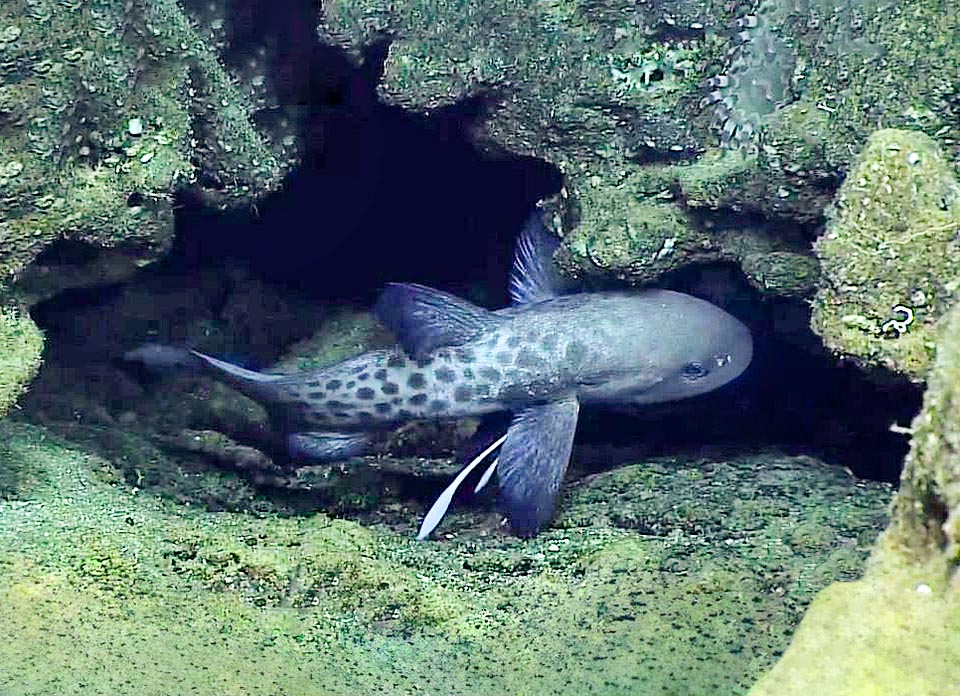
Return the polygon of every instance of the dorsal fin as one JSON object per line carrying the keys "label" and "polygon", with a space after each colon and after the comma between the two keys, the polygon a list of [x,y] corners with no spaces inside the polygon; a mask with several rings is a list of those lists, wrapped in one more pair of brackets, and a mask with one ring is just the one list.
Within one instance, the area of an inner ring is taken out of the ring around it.
{"label": "dorsal fin", "polygon": [[561,294],[558,279],[552,265],[552,258],[560,243],[559,239],[549,232],[543,224],[540,211],[535,210],[528,218],[518,240],[509,285],[509,292],[513,305],[532,304],[556,297]]}
{"label": "dorsal fin", "polygon": [[460,345],[473,339],[486,330],[495,328],[504,320],[490,312],[456,296],[421,285],[391,283],[386,286],[377,303],[374,311],[381,322],[395,334],[400,344],[411,357],[418,359],[425,357],[439,347]]}

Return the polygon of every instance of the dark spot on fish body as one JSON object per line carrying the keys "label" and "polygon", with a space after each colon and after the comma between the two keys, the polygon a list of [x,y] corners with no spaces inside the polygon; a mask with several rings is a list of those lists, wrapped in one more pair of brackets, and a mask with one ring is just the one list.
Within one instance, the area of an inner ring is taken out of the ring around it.
{"label": "dark spot on fish body", "polygon": [[374,417],[372,413],[365,411],[357,411],[357,417],[361,423],[369,423],[373,421]]}
{"label": "dark spot on fish body", "polygon": [[358,365],[350,368],[349,371],[350,374],[356,375],[360,373],[365,369],[363,365]]}
{"label": "dark spot on fish body", "polygon": [[419,393],[412,396],[408,399],[408,403],[412,405],[421,405],[425,404],[428,399],[427,394],[423,393]]}
{"label": "dark spot on fish body", "polygon": [[430,410],[435,413],[445,411],[448,407],[448,402],[444,400],[436,399],[430,403]]}
{"label": "dark spot on fish body", "polygon": [[516,364],[518,367],[530,369],[540,367],[542,366],[544,361],[532,350],[528,348],[523,348],[517,353]]}
{"label": "dark spot on fish body", "polygon": [[399,409],[397,414],[398,418],[406,420],[414,419],[415,415],[414,413],[406,409]]}
{"label": "dark spot on fish body", "polygon": [[500,381],[501,377],[500,372],[494,368],[490,367],[481,367],[478,371],[480,377],[491,382],[496,382]]}
{"label": "dark spot on fish body", "polygon": [[399,387],[397,384],[390,382],[385,382],[381,387],[382,394],[391,395],[399,393]]}
{"label": "dark spot on fish body", "polygon": [[391,399],[391,403],[394,405],[398,405],[402,403],[402,398],[400,397],[393,397],[395,398]]}
{"label": "dark spot on fish body", "polygon": [[368,401],[374,399],[375,393],[373,389],[368,387],[364,387],[357,390],[356,394],[356,398],[361,400]]}
{"label": "dark spot on fish body", "polygon": [[415,361],[416,366],[421,369],[430,366],[434,362],[433,358],[420,358]]}
{"label": "dark spot on fish body", "polygon": [[367,373],[362,373],[357,376],[358,381],[365,381],[369,379],[369,374]]}
{"label": "dark spot on fish body", "polygon": [[464,368],[462,372],[463,378],[467,380],[473,380],[475,377],[473,370],[470,368]]}
{"label": "dark spot on fish body", "polygon": [[374,407],[377,413],[384,414],[389,414],[392,410],[392,405],[388,403],[382,402],[377,402]]}
{"label": "dark spot on fish body", "polygon": [[342,420],[350,418],[350,413],[343,411],[337,411],[332,414],[334,418]]}
{"label": "dark spot on fish body", "polygon": [[472,397],[473,393],[473,388],[469,385],[460,385],[455,388],[453,395],[454,402],[460,402],[460,403],[469,401]]}
{"label": "dark spot on fish body", "polygon": [[426,383],[425,377],[423,373],[415,372],[409,375],[407,382],[407,386],[415,389],[419,389],[424,387]]}
{"label": "dark spot on fish body", "polygon": [[348,389],[352,389],[355,387],[356,383],[355,381],[348,381],[345,386]]}
{"label": "dark spot on fish body", "polygon": [[320,388],[321,385],[318,379],[313,381],[309,381],[305,383],[306,387],[313,388],[315,389]]}
{"label": "dark spot on fish body", "polygon": [[313,391],[307,393],[307,398],[313,400],[321,400],[325,398],[327,392],[321,391]]}
{"label": "dark spot on fish body", "polygon": [[325,405],[328,409],[335,410],[340,410],[348,408],[348,405],[341,401],[335,400],[327,400]]}
{"label": "dark spot on fish body", "polygon": [[388,358],[386,365],[391,368],[398,368],[406,366],[406,358],[402,354],[396,353]]}
{"label": "dark spot on fish body", "polygon": [[476,361],[476,357],[473,351],[467,348],[457,348],[454,352],[455,359],[462,363],[471,363]]}
{"label": "dark spot on fish body", "polygon": [[387,370],[382,368],[374,371],[374,378],[380,381],[384,381],[387,376]]}
{"label": "dark spot on fish body", "polygon": [[342,385],[342,381],[334,379],[326,383],[325,387],[327,391],[333,391],[338,390]]}
{"label": "dark spot on fish body", "polygon": [[514,354],[508,351],[499,351],[494,356],[497,363],[505,366],[508,365],[512,365],[514,360]]}
{"label": "dark spot on fish body", "polygon": [[436,369],[434,373],[437,380],[441,382],[448,383],[454,382],[456,379],[456,373],[451,369],[447,367],[441,367]]}

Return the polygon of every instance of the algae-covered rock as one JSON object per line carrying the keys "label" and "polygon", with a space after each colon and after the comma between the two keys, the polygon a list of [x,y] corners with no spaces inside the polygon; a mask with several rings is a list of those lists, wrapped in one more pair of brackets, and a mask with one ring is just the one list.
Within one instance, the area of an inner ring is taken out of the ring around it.
{"label": "algae-covered rock", "polygon": [[839,191],[826,231],[815,246],[823,271],[822,287],[814,301],[813,326],[832,350],[855,357],[872,366],[883,366],[921,380],[932,362],[940,319],[960,296],[960,249],[957,238],[960,227],[960,186],[951,165],[931,138],[916,131],[888,129],[874,133]]}
{"label": "algae-covered rock", "polygon": [[960,689],[960,593],[947,585],[941,569],[920,565],[899,555],[899,551],[877,550],[870,568],[863,579],[855,582],[834,584],[819,593],[805,616],[787,652],[774,669],[749,692],[749,696],[801,696],[808,694],[827,696],[938,696],[955,693]]}
{"label": "algae-covered rock", "polygon": [[[552,162],[564,173],[577,214],[564,216],[560,228],[574,273],[615,276],[638,284],[690,263],[737,258],[685,214],[691,209],[731,211],[809,225],[818,224],[840,181],[876,124],[920,130],[946,144],[960,139],[951,76],[960,69],[953,0],[902,2],[891,8],[881,3],[822,0],[764,0],[752,4],[706,0],[630,3],[609,0],[587,3],[534,3],[521,7],[505,0],[474,0],[463,3],[348,1],[324,2],[320,36],[360,58],[364,46],[390,37],[379,92],[387,102],[424,113],[457,103],[484,104],[476,131],[479,144]],[[802,296],[816,276],[814,261],[759,268],[757,263],[744,265],[747,275],[764,293]],[[809,257],[809,253],[766,229],[772,252]]]}
{"label": "algae-covered rock", "polygon": [[28,315],[15,309],[0,307],[0,419],[4,416],[36,373],[40,365],[43,345],[43,336]]}
{"label": "algae-covered rock", "polygon": [[787,653],[772,671],[750,692],[751,696],[790,696],[813,693],[829,696],[871,696],[884,695],[939,696],[960,691],[960,477],[958,391],[960,387],[960,305],[955,305],[946,316],[922,409],[913,422],[911,448],[904,466],[900,490],[895,496],[891,524],[875,548],[863,579],[853,583],[833,585],[820,593],[806,615]]}
{"label": "algae-covered rock", "polygon": [[195,185],[217,206],[245,203],[278,185],[286,164],[252,124],[249,104],[175,0],[101,0],[91,3],[44,0],[9,0],[0,4],[0,282],[18,281],[15,288],[28,305],[66,288],[122,280],[166,251],[173,239],[173,192]]}
{"label": "algae-covered rock", "polygon": [[765,455],[715,462],[708,459],[662,459],[592,477],[568,489],[556,525],[530,541],[494,532],[488,512],[460,509],[447,519],[441,541],[424,543],[412,539],[424,504],[384,490],[380,522],[367,527],[315,511],[308,515],[213,513],[167,501],[117,480],[114,465],[31,425],[0,423],[0,471],[14,472],[0,509],[0,621],[15,639],[0,642],[0,690],[5,694],[79,694],[260,693],[308,695],[434,692],[448,694],[537,693],[627,694],[642,690],[665,695],[740,693],[777,657],[812,594],[835,578],[851,578],[861,569],[868,543],[885,520],[887,487],[861,483],[812,459]]}

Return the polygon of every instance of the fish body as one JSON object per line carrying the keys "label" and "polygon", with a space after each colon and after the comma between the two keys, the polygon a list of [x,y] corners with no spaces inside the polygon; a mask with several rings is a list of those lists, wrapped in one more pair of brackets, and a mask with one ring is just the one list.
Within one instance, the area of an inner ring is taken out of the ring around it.
{"label": "fish body", "polygon": [[[415,419],[449,419],[508,411],[514,419],[502,441],[496,466],[500,491],[513,531],[533,535],[551,518],[569,458],[580,403],[645,404],[677,400],[711,391],[739,375],[751,361],[752,341],[749,330],[738,320],[705,300],[667,290],[560,295],[549,262],[557,243],[533,215],[521,236],[511,282],[512,307],[488,312],[455,296],[419,285],[393,284],[386,287],[375,309],[378,317],[399,339],[398,347],[371,351],[315,371],[277,376],[248,370],[191,350],[189,359],[272,409],[293,453],[324,461],[363,453],[371,431]],[[480,462],[474,459],[461,477]]]}

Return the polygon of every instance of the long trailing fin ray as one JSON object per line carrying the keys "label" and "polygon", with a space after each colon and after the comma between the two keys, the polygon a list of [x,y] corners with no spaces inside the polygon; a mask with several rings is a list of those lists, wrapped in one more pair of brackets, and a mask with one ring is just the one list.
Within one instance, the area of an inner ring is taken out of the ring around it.
{"label": "long trailing fin ray", "polygon": [[474,490],[475,494],[479,492],[487,485],[495,471],[496,468],[499,462],[499,458],[495,458],[481,476]]}
{"label": "long trailing fin ray", "polygon": [[392,283],[385,287],[374,309],[379,320],[396,335],[398,341],[407,353],[415,359],[424,358],[439,347],[461,345],[475,338],[485,330],[497,327],[504,320],[491,312],[453,295],[421,285]]}
{"label": "long trailing fin ray", "polygon": [[509,292],[513,305],[533,304],[556,297],[560,294],[560,284],[552,265],[552,259],[555,252],[559,247],[560,241],[545,228],[539,210],[535,210],[528,218],[518,240],[509,285]]}
{"label": "long trailing fin ray", "polygon": [[492,452],[498,447],[502,445],[508,435],[504,434],[493,442],[465,466],[444,490],[425,515],[417,535],[417,540],[424,540],[430,535],[443,518],[451,502],[456,491],[469,474]]}
{"label": "long trailing fin ray", "polygon": [[580,404],[573,395],[562,400],[529,407],[517,413],[498,457],[498,477],[501,500],[513,532],[520,536],[534,536],[553,516],[557,498],[570,458]]}

